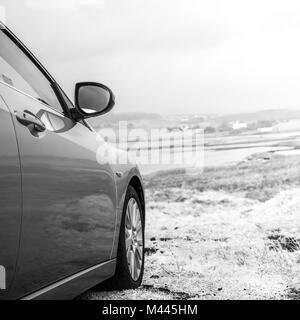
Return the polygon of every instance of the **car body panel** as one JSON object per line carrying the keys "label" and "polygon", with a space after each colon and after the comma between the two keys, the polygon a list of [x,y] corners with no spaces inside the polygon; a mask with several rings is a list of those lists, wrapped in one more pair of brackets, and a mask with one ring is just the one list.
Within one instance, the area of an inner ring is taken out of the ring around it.
{"label": "car body panel", "polygon": [[14,290],[19,295],[23,295],[28,291],[38,289],[56,280],[90,267],[96,264],[110,259],[115,229],[116,213],[116,190],[114,174],[109,165],[100,165],[96,159],[97,143],[95,134],[86,127],[67,118],[38,101],[27,96],[6,85],[2,85],[1,92],[8,104],[12,113],[27,110],[39,116],[48,129],[37,137],[13,116],[20,152],[22,172],[23,211],[21,243],[18,270]]}
{"label": "car body panel", "polygon": [[0,96],[0,126],[1,130],[0,139],[0,264],[4,269],[1,270],[3,279],[2,280],[4,286],[0,291],[0,299],[8,298],[9,293],[14,276],[19,246],[19,239],[21,223],[21,176],[19,156],[16,137],[12,119],[9,111],[1,95]]}
{"label": "car body panel", "polygon": [[21,300],[67,300],[77,297],[79,293],[83,293],[92,287],[108,279],[114,275],[116,266],[116,259],[112,259],[82,271],[69,277],[63,279],[47,287],[45,287],[29,295],[22,297]]}

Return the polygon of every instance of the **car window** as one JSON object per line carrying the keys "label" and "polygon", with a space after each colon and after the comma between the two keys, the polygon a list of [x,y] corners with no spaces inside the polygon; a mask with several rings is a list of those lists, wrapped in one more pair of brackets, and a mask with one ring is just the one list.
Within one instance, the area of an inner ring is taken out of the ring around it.
{"label": "car window", "polygon": [[61,105],[54,91],[53,90],[49,81],[38,68],[16,44],[1,31],[0,32],[0,80],[33,97],[47,104],[54,109],[60,112],[63,112]]}

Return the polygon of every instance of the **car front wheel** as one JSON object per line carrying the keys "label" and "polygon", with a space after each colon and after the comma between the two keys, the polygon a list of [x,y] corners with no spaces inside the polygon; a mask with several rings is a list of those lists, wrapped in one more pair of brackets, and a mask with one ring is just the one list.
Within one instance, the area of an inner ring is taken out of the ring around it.
{"label": "car front wheel", "polygon": [[125,199],[120,230],[118,249],[116,272],[113,281],[115,285],[113,285],[119,289],[133,289],[139,287],[142,281],[144,269],[144,218],[140,201],[137,193],[133,187],[129,186],[127,192]]}

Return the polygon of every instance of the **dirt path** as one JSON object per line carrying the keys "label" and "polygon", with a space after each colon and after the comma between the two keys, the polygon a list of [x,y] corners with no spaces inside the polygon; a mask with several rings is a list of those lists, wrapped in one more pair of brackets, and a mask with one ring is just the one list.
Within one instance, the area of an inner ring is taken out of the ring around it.
{"label": "dirt path", "polygon": [[294,189],[280,193],[272,199],[265,202],[244,198],[242,194],[231,194],[215,191],[203,192],[173,188],[168,190],[164,189],[149,193],[147,202],[146,265],[143,286],[137,290],[104,292],[98,291],[90,291],[81,298],[88,299],[283,299],[295,299],[300,297],[300,238],[300,189]]}

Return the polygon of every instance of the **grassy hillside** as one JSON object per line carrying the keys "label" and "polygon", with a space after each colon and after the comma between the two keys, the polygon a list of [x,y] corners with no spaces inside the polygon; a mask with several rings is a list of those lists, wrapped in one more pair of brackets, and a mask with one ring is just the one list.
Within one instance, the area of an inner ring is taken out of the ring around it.
{"label": "grassy hillside", "polygon": [[149,189],[156,189],[158,186],[167,190],[169,188],[179,188],[183,187],[187,189],[201,191],[201,192],[211,190],[218,191],[222,191],[230,193],[241,193],[247,198],[263,201],[269,200],[280,191],[294,187],[300,186],[300,156],[292,156],[288,157],[275,155],[268,161],[264,161],[259,159],[241,163],[234,166],[217,167],[205,168],[203,172],[199,175],[187,176],[184,170],[180,170],[167,172],[145,177],[146,187]]}

